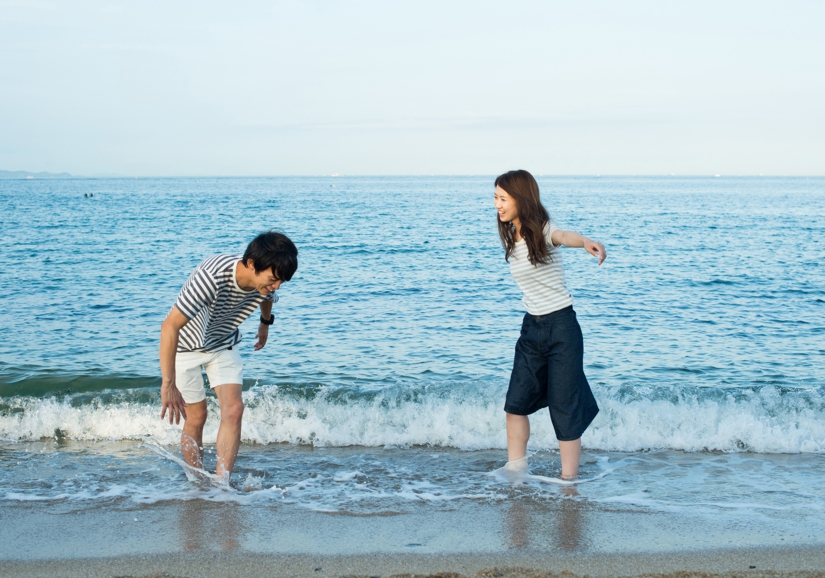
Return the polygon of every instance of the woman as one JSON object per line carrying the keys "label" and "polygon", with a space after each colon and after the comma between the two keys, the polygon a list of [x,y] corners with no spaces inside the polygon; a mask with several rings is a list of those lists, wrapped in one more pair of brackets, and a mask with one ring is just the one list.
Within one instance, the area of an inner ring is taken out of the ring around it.
{"label": "woman", "polygon": [[500,176],[495,181],[495,206],[498,212],[498,228],[511,273],[524,294],[523,303],[527,311],[515,350],[515,358],[505,405],[509,463],[504,467],[511,471],[527,471],[526,448],[530,433],[529,415],[547,406],[560,448],[563,480],[577,477],[581,450],[581,436],[599,411],[583,370],[583,344],[581,330],[572,307],[572,298],[566,286],[560,246],[582,247],[602,264],[606,256],[603,245],[577,233],[558,229],[541,203],[538,184],[529,172],[515,169]]}

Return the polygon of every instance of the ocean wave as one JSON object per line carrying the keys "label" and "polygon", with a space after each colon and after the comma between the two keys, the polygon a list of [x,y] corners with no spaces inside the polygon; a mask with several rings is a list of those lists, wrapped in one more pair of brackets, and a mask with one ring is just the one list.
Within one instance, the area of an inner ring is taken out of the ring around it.
{"label": "ocean wave", "polygon": [[[480,381],[453,383],[410,383],[365,387],[312,384],[255,386],[244,392],[245,405],[243,442],[259,444],[285,443],[333,447],[356,446],[410,446],[425,445],[473,450],[507,447],[502,406],[507,383]],[[597,384],[593,389],[602,410],[583,437],[583,446],[594,450],[625,451],[672,449],[693,452],[710,451],[780,453],[825,453],[825,388],[786,388],[765,385],[746,388],[680,387],[609,387]],[[151,439],[164,444],[177,444],[181,428],[161,421],[158,389],[139,388],[41,398],[17,396],[0,399],[0,440],[27,441],[53,437],[79,439]],[[531,450],[550,449],[558,447],[549,418],[544,410],[532,416]],[[208,401],[212,413],[205,431],[205,443],[214,443],[218,425],[218,405],[213,396]]]}
{"label": "ocean wave", "polygon": [[124,375],[92,372],[81,375],[32,368],[6,367],[0,366],[0,397],[27,396],[44,397],[50,395],[60,396],[81,393],[106,392],[110,390],[132,390],[142,388],[148,388],[159,384],[159,377],[150,377],[122,374]]}

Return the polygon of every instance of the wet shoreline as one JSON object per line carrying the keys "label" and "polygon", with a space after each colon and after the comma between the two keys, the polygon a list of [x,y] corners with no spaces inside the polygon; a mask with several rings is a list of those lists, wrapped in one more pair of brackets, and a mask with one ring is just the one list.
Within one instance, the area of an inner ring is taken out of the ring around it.
{"label": "wet shoreline", "polygon": [[[516,566],[560,570],[551,560],[571,561],[570,571],[593,573],[579,563],[584,560],[628,560],[647,556],[663,561],[684,557],[695,562],[719,549],[740,552],[819,552],[819,568],[825,567],[825,533],[801,519],[796,526],[809,526],[809,532],[795,533],[785,521],[755,514],[706,516],[683,509],[676,511],[641,510],[568,498],[542,500],[532,497],[492,503],[458,501],[443,505],[421,502],[411,504],[402,512],[387,511],[374,514],[325,513],[279,504],[241,505],[236,503],[170,500],[144,505],[117,503],[94,507],[86,503],[6,502],[0,515],[0,568],[31,569],[64,562],[67,568],[80,568],[92,558],[91,567],[106,567],[108,561],[129,560],[142,570],[123,569],[120,573],[135,575],[161,571],[154,565],[141,565],[141,560],[195,560],[217,554],[227,559],[312,560],[333,557],[340,571],[345,560],[357,561],[361,568],[370,560],[410,560],[409,565],[393,565],[378,572],[475,572],[494,566]],[[464,565],[434,565],[427,561],[464,560]],[[176,569],[163,570],[173,575],[203,575]],[[783,571],[776,557],[761,557],[774,562],[769,568]],[[726,566],[719,569],[746,570],[748,566]],[[786,568],[814,569],[797,564]],[[670,570],[693,568],[669,565]]]}

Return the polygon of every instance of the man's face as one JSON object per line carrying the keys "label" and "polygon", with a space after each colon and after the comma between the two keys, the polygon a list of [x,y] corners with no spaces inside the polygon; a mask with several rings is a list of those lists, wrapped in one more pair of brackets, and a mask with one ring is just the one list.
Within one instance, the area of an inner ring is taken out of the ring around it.
{"label": "man's face", "polygon": [[268,269],[254,274],[254,282],[256,290],[263,295],[268,295],[273,291],[279,289],[283,281],[279,279],[276,273],[273,269]]}

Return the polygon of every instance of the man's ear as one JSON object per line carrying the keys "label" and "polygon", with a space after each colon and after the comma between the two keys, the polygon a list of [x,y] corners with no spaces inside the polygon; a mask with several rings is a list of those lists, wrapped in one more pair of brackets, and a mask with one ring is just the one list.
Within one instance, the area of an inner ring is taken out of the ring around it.
{"label": "man's ear", "polygon": [[248,269],[252,269],[254,272],[254,261],[252,258],[248,258],[245,264],[245,265]]}

